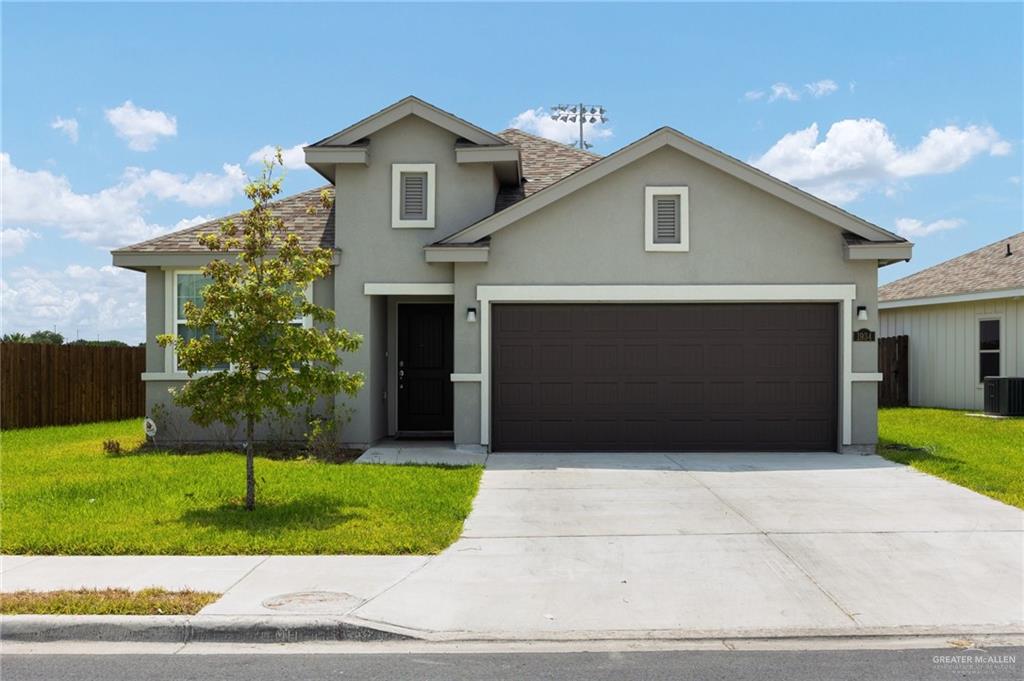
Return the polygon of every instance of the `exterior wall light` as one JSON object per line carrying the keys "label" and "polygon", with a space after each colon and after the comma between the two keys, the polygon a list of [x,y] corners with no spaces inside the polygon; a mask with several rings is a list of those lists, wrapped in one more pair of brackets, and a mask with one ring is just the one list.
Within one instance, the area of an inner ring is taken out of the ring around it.
{"label": "exterior wall light", "polygon": [[469,323],[475,323],[477,320],[477,309],[474,307],[467,307],[466,321]]}
{"label": "exterior wall light", "polygon": [[866,306],[857,306],[857,320],[864,321],[868,320],[868,314]]}

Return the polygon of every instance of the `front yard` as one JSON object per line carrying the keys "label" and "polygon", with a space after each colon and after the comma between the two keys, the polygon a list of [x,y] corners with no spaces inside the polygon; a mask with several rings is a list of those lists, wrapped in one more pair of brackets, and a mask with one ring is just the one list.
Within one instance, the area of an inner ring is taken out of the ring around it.
{"label": "front yard", "polygon": [[[245,458],[239,453],[178,454],[165,452],[132,452],[143,440],[140,420],[72,426],[5,431],[0,438],[2,552],[8,554],[436,554],[458,537],[478,487],[482,468],[334,464],[313,460],[256,459],[257,509],[248,513],[241,507],[245,486]],[[128,453],[119,455],[104,454],[103,441],[116,438]]]}
{"label": "front yard", "polygon": [[967,416],[966,412],[937,409],[909,408],[879,409],[879,454],[893,461],[908,464],[922,471],[945,479],[1019,508],[1024,508],[1024,419],[995,419]]}

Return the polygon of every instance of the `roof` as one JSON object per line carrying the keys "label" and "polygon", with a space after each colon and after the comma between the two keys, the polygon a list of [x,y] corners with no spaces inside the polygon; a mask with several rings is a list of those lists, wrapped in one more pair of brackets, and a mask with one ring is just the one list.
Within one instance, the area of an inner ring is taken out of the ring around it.
{"label": "roof", "polygon": [[[1024,231],[1013,235],[968,253],[946,261],[880,287],[878,293],[879,302],[958,295],[1024,288]],[[1007,256],[1007,245],[1011,254]]]}
{"label": "roof", "polygon": [[[301,246],[308,250],[318,247],[334,249],[334,210],[327,211],[321,207],[320,194],[325,188],[333,195],[333,187],[329,186],[309,190],[272,203],[271,208],[276,216],[282,219],[287,230],[298,234]],[[235,213],[146,241],[115,250],[114,253],[205,253],[209,250],[199,243],[198,237],[203,234],[217,232],[223,221],[229,218],[240,219],[242,213]],[[307,208],[312,205],[319,209],[313,215],[307,214]]]}
{"label": "roof", "polygon": [[907,244],[907,240],[741,161],[669,127],[662,127],[641,139],[566,176],[531,194],[526,195],[511,208],[497,212],[437,242],[437,246],[478,241],[577,190],[663,147],[670,146],[837,226],[873,242]]}
{"label": "roof", "polygon": [[[519,147],[525,183],[520,187],[502,187],[496,200],[495,211],[500,210],[597,161],[601,156],[514,129],[509,129],[497,134],[501,140]],[[319,194],[325,188],[333,192],[333,187],[328,185],[287,197],[272,204],[275,215],[283,219],[287,230],[298,232],[303,248],[323,247],[334,248],[334,228],[333,211],[318,210],[315,215],[307,215],[306,208],[310,205],[320,206]],[[227,217],[223,217],[116,250],[115,253],[165,252],[170,253],[204,253],[208,250],[197,241],[201,234],[215,232]],[[237,213],[229,217],[237,218],[241,215]]]}
{"label": "roof", "polygon": [[511,127],[497,134],[500,138],[519,148],[523,176],[525,181],[522,187],[509,189],[517,190],[508,196],[503,208],[521,199],[532,195],[569,175],[598,161],[602,157],[597,154],[528,133]]}
{"label": "roof", "polygon": [[504,141],[498,136],[414,96],[408,96],[395,103],[367,117],[352,125],[309,146],[318,147],[346,146],[356,143],[377,131],[409,115],[415,115],[431,122],[475,144],[482,145],[500,145]]}

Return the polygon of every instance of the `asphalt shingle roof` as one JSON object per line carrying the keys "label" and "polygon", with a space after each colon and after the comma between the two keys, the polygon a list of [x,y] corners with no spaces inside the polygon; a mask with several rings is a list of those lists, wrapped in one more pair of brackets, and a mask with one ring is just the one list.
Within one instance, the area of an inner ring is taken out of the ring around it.
{"label": "asphalt shingle roof", "polygon": [[[598,155],[514,129],[509,129],[497,134],[504,140],[519,147],[524,183],[518,187],[502,187],[494,203],[496,212],[599,160]],[[333,192],[333,187],[328,185],[287,197],[273,204],[274,213],[284,220],[286,228],[299,234],[303,246],[307,248],[321,247],[334,248],[334,211],[327,212],[321,208],[313,215],[308,215],[306,210],[309,205],[320,207],[319,194],[325,188]],[[208,251],[197,242],[200,235],[217,231],[226,216],[116,250],[122,253],[200,253]],[[237,213],[229,217],[240,217]]]}
{"label": "asphalt shingle roof", "polygon": [[[880,287],[878,294],[879,301],[890,301],[983,292],[1017,288],[1024,288],[1024,232],[1020,232],[974,251],[957,257]],[[1007,245],[1011,254],[1007,256]]]}
{"label": "asphalt shingle roof", "polygon": [[[282,218],[287,229],[298,234],[303,248],[310,250],[317,247],[334,249],[334,211],[323,210],[319,194],[326,188],[333,196],[333,187],[328,185],[290,196],[273,203],[272,210],[276,216]],[[174,253],[209,252],[198,240],[199,235],[218,231],[221,223],[229,217],[240,218],[240,212],[232,215],[219,218],[119,249],[113,252],[144,253]],[[318,208],[314,215],[306,214],[309,206]]]}

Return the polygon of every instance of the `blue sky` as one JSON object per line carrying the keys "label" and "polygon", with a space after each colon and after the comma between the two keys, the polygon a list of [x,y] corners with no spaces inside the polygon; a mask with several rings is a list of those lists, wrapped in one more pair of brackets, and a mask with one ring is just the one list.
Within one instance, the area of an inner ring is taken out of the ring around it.
{"label": "blue sky", "polygon": [[[612,120],[589,133],[597,151],[605,154],[667,124],[837,203],[874,223],[906,234],[917,243],[913,262],[881,269],[883,283],[1022,230],[1022,5],[862,5],[622,5],[618,4],[296,5],[24,5],[4,3],[2,28],[3,184],[2,324],[4,332],[55,328],[69,337],[143,339],[143,275],[111,268],[109,249],[240,208],[242,175],[259,169],[248,159],[264,145],[289,147],[318,140],[411,93],[493,131],[513,123],[567,140],[572,132],[553,128],[537,108],[581,100],[605,105]],[[296,165],[285,181],[286,194],[320,185],[320,177]]]}

